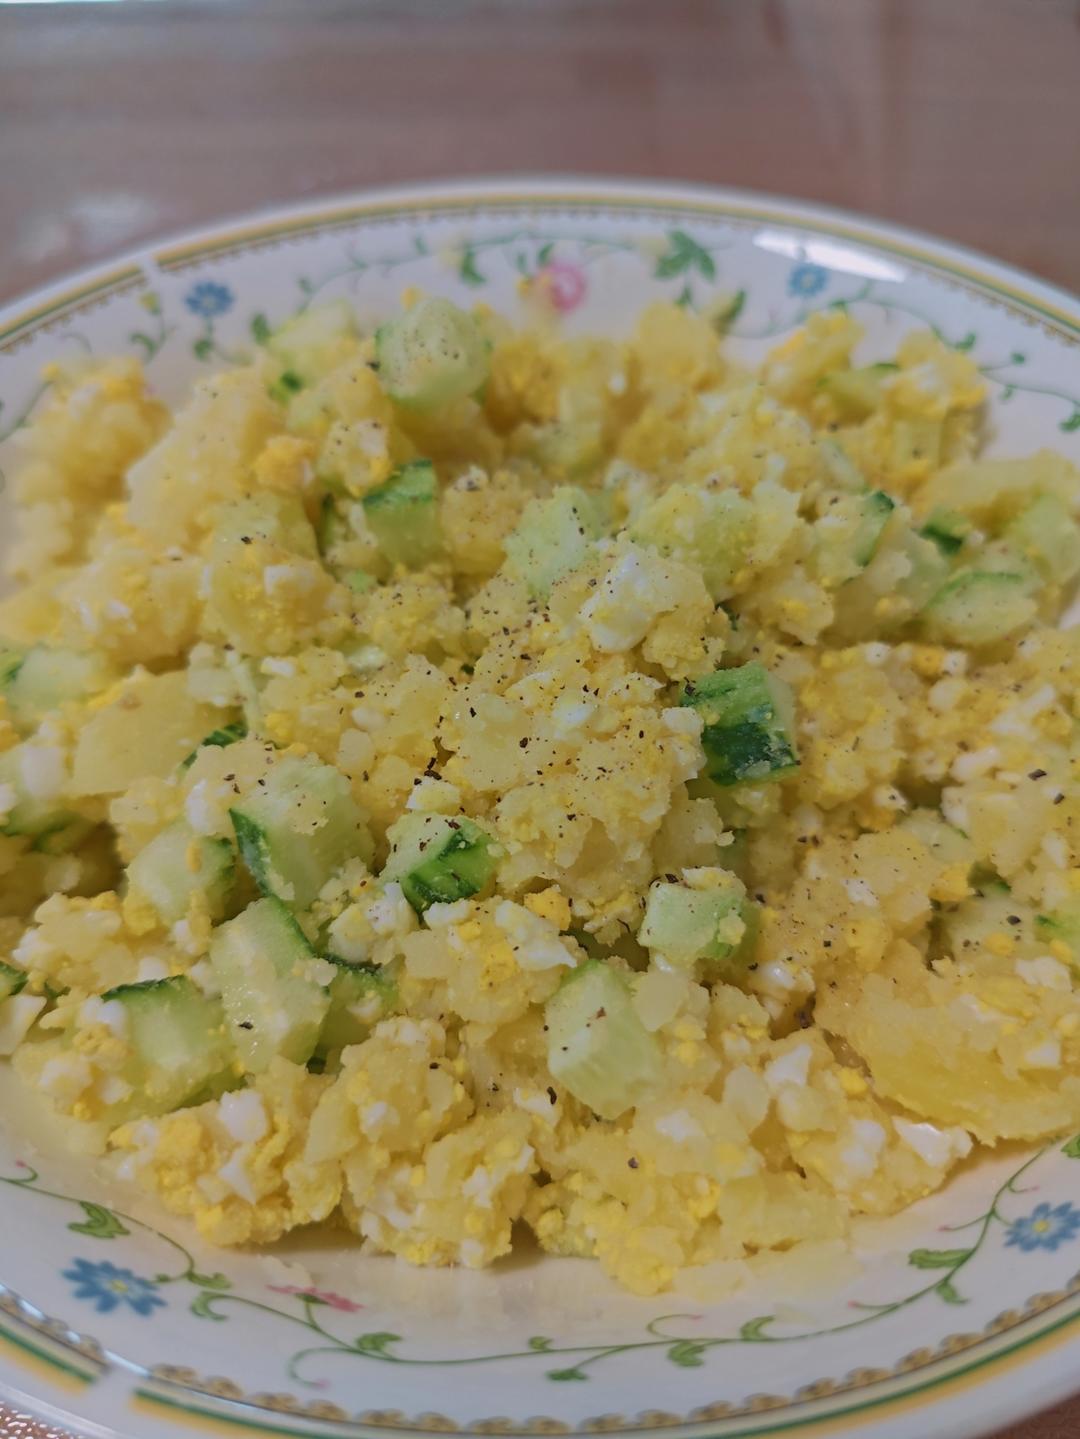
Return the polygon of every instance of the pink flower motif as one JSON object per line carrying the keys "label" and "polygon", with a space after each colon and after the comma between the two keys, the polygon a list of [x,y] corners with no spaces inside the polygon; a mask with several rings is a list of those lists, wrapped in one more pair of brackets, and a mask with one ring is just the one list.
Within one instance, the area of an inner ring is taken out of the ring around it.
{"label": "pink flower motif", "polygon": [[566,261],[550,260],[538,270],[535,277],[537,285],[556,310],[562,313],[568,313],[578,307],[584,300],[587,288],[585,273],[581,267]]}
{"label": "pink flower motif", "polygon": [[273,1292],[305,1298],[315,1303],[327,1306],[341,1312],[350,1314],[359,1312],[365,1307],[333,1292],[296,1286],[279,1286],[271,1285],[267,1287]]}

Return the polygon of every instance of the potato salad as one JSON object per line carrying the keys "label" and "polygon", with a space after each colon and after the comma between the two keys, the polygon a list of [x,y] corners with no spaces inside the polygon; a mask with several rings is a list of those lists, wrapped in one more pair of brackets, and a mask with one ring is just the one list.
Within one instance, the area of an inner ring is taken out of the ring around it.
{"label": "potato salad", "polygon": [[636,316],[629,338],[569,335],[538,311],[525,326],[414,293],[378,330],[364,330],[344,301],[302,310],[170,410],[131,358],[54,365],[8,484],[17,516],[0,616],[0,1051],[87,1153],[220,1245],[269,1245],[292,1229],[332,1220],[341,1242],[423,1265],[487,1266],[523,1241],[556,1255],[590,1257],[633,1292],[663,1291],[686,1269],[845,1238],[855,1216],[892,1214],[930,1192],[980,1148],[1057,1134],[1080,1125],[1079,632],[1058,625],[1080,567],[1080,472],[1057,453],[983,460],[984,386],[971,357],[919,331],[871,363],[848,313],[824,311],[750,369],[730,356],[722,320],[661,304]]}

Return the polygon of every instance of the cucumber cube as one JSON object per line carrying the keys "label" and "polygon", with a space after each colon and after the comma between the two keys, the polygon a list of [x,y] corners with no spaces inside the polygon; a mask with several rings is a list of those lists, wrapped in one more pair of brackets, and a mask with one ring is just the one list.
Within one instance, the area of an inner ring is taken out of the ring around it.
{"label": "cucumber cube", "polygon": [[164,925],[170,926],[185,918],[196,895],[204,896],[208,914],[215,919],[222,917],[235,875],[234,849],[228,840],[197,835],[184,820],[178,820],[157,835],[128,865],[129,890],[146,899],[153,907]]}
{"label": "cucumber cube", "polygon": [[372,840],[345,777],[336,769],[312,757],[283,756],[245,799],[230,811],[241,856],[263,894],[272,895],[298,908],[308,907],[326,882],[350,859],[358,856],[368,863],[373,851]]}
{"label": "cucumber cube", "polygon": [[638,942],[671,963],[685,968],[706,960],[710,967],[749,957],[756,932],[756,908],[747,900],[745,887],[735,875],[718,872],[716,882],[707,888],[697,888],[684,884],[659,881],[650,887],[644,920],[638,932]]}
{"label": "cucumber cube", "polygon": [[974,528],[971,518],[959,512],[943,507],[936,507],[930,514],[920,532],[923,537],[935,543],[943,554],[950,555],[956,553],[963,545],[965,540]]}
{"label": "cucumber cube", "polygon": [[438,508],[438,489],[434,468],[429,460],[416,460],[400,467],[385,483],[370,491],[363,498],[363,511],[382,552],[391,563],[418,569],[437,557],[441,550]]}
{"label": "cucumber cube", "polygon": [[103,1000],[122,1004],[127,1018],[126,1037],[133,1053],[121,1076],[134,1090],[132,1099],[120,1101],[117,1109],[122,1113],[161,1114],[221,1091],[234,1076],[232,1047],[228,1042],[221,1003],[206,996],[184,975],[121,986],[104,993]]}
{"label": "cucumber cube", "polygon": [[384,881],[397,880],[408,901],[420,915],[432,904],[453,902],[476,894],[488,884],[494,872],[493,842],[491,836],[476,823],[466,818],[429,814],[406,814],[388,830],[391,849],[382,877]]}
{"label": "cucumber cube", "polygon": [[1080,529],[1059,496],[1046,494],[1039,497],[1007,527],[1004,537],[1045,578],[1057,583],[1064,584],[1075,578],[1080,569]]}
{"label": "cucumber cube", "polygon": [[343,583],[354,593],[360,595],[367,593],[376,586],[377,582],[374,577],[363,570],[356,569],[343,574],[342,579]]}
{"label": "cucumber cube", "polygon": [[676,483],[669,486],[655,499],[642,508],[630,526],[630,536],[635,542],[653,547],[663,554],[700,569],[707,588],[715,601],[732,596],[736,574],[745,566],[759,524],[754,506],[735,487],[716,490]]}
{"label": "cucumber cube", "polygon": [[57,794],[64,777],[55,773],[55,756],[50,747],[38,746],[27,740],[0,754],[0,792],[8,790],[15,801],[0,812],[0,833],[12,836],[24,836],[30,839],[35,850],[54,854],[65,853],[76,847],[92,829],[92,824],[73,811],[68,802]]}
{"label": "cucumber cube", "polygon": [[631,990],[625,978],[601,960],[590,960],[568,975],[545,1008],[548,1044],[548,1066],[553,1078],[602,1119],[616,1119],[627,1110],[654,1097],[664,1085],[664,1061],[658,1040],[646,1029],[633,1004]]}
{"label": "cucumber cube", "polygon": [[237,721],[211,731],[202,739],[196,749],[186,756],[181,765],[182,769],[189,769],[194,762],[200,749],[204,747],[227,747],[245,738],[248,732],[246,724],[242,721]]}
{"label": "cucumber cube", "polygon": [[322,1055],[329,1055],[366,1039],[375,1025],[397,1008],[397,987],[392,974],[385,969],[374,966],[350,964],[331,955],[326,958],[336,967],[329,988],[330,1005],[318,1042],[318,1052]]}
{"label": "cucumber cube", "polygon": [[473,317],[442,297],[427,297],[378,329],[375,338],[380,380],[387,394],[398,403],[418,409],[432,409],[475,394],[486,382],[490,368],[490,346]]}
{"label": "cucumber cube", "polygon": [[686,684],[679,703],[693,707],[701,713],[704,723],[702,742],[706,757],[705,773],[718,784],[729,785],[778,779],[794,771],[799,763],[795,745],[793,700],[789,687],[755,661],[737,668],[718,670]]}
{"label": "cucumber cube", "polygon": [[964,570],[953,576],[930,601],[924,612],[925,625],[931,637],[949,643],[967,646],[987,645],[1003,640],[1030,622],[1037,614],[1037,606],[1030,594],[1030,577],[1024,574],[993,570]]}
{"label": "cucumber cube", "polygon": [[586,560],[594,542],[603,532],[602,516],[597,500],[585,491],[574,486],[561,486],[546,500],[533,500],[526,508],[518,526],[505,541],[506,569],[524,581],[532,598],[546,599],[555,581],[582,565]]}
{"label": "cucumber cube", "polygon": [[24,733],[34,730],[45,715],[60,708],[65,703],[80,700],[107,687],[115,676],[100,656],[66,649],[35,645],[24,653],[5,651],[0,657],[0,693],[4,694],[16,725]]}
{"label": "cucumber cube", "polygon": [[886,526],[895,508],[894,500],[882,490],[862,494],[841,496],[829,507],[814,528],[816,547],[816,568],[824,583],[832,585],[842,584],[853,578],[870,563],[878,549]]}
{"label": "cucumber cube", "polygon": [[861,498],[861,505],[853,545],[853,558],[861,569],[868,564],[876,552],[889,518],[895,508],[895,502],[886,492],[877,490]]}
{"label": "cucumber cube", "polygon": [[251,903],[239,916],[216,929],[209,958],[218,982],[233,1044],[248,1073],[263,1072],[277,1055],[301,1065],[313,1056],[331,1001],[326,984],[328,964],[317,956],[286,905],[272,897]]}
{"label": "cucumber cube", "polygon": [[1050,913],[1036,915],[1034,923],[1035,933],[1039,940],[1048,945],[1058,941],[1065,944],[1071,952],[1071,964],[1080,970],[1080,902],[1073,901]]}

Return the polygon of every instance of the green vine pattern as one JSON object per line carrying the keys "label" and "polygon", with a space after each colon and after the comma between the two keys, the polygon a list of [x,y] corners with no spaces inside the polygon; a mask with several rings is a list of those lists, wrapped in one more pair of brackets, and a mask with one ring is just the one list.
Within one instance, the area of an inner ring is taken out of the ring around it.
{"label": "green vine pattern", "polygon": [[[556,259],[556,246],[570,242],[580,248],[581,263],[586,266],[619,253],[647,259],[650,247],[638,242],[606,236],[576,235],[572,237],[528,227],[447,247],[443,255],[463,283],[477,289],[487,284],[492,276],[486,262],[499,255],[522,277],[530,280]],[[372,272],[385,276],[418,260],[431,258],[433,253],[423,236],[417,233],[410,248],[375,258],[364,258],[350,247],[346,263],[315,279],[301,275],[296,282],[303,297],[298,311],[306,310],[321,291],[335,281]],[[709,282],[717,277],[716,255],[730,247],[731,241],[707,247],[679,229],[667,233],[665,247],[654,261],[654,277],[661,280],[696,275]]]}
{"label": "green vine pattern", "polygon": [[187,1282],[209,1292],[220,1292],[231,1288],[231,1282],[221,1272],[209,1274],[200,1272],[193,1255],[183,1244],[149,1224],[96,1202],[77,1198],[45,1187],[39,1183],[40,1174],[31,1166],[20,1160],[17,1166],[24,1172],[17,1176],[0,1176],[0,1183],[74,1206],[83,1211],[84,1219],[69,1223],[67,1229],[90,1239],[109,1240],[129,1236],[133,1227],[146,1231],[159,1239],[182,1257],[184,1264],[180,1272],[155,1274],[153,1284],[163,1285]]}
{"label": "green vine pattern", "polygon": [[89,1239],[110,1241],[130,1235],[134,1226],[156,1236],[184,1259],[180,1270],[154,1275],[153,1287],[186,1282],[200,1290],[188,1305],[195,1318],[222,1324],[232,1316],[224,1306],[236,1306],[303,1330],[313,1341],[293,1353],[285,1366],[290,1379],[306,1388],[321,1389],[328,1382],[305,1373],[312,1360],[339,1357],[417,1368],[454,1368],[528,1360],[546,1362],[545,1378],[558,1383],[587,1381],[596,1367],[618,1356],[660,1351],[670,1364],[686,1369],[702,1367],[712,1351],[742,1345],[783,1345],[855,1331],[932,1297],[954,1307],[969,1303],[957,1281],[984,1249],[993,1233],[1007,1232],[1007,1242],[1026,1252],[1034,1248],[1056,1249],[1060,1243],[1076,1237],[1080,1215],[1071,1205],[1040,1205],[1031,1216],[1011,1219],[1004,1209],[1007,1200],[1032,1192],[1019,1183],[1039,1161],[1058,1146],[1069,1159],[1080,1159],[1080,1134],[1066,1142],[1053,1141],[1030,1157],[1001,1183],[983,1214],[961,1224],[948,1226],[941,1232],[957,1235],[972,1231],[971,1241],[944,1248],[917,1247],[907,1254],[908,1266],[932,1276],[908,1293],[883,1303],[849,1302],[855,1316],[841,1322],[784,1333],[775,1330],[782,1321],[776,1314],[763,1314],[748,1320],[731,1333],[706,1335],[684,1332],[703,1316],[683,1313],[664,1314],[647,1323],[641,1339],[595,1344],[564,1344],[549,1336],[535,1335],[520,1346],[489,1354],[439,1357],[417,1356],[401,1351],[406,1338],[389,1330],[375,1330],[347,1339],[326,1326],[325,1316],[336,1311],[354,1312],[363,1307],[313,1288],[277,1290],[294,1297],[296,1311],[234,1292],[226,1275],[200,1273],[193,1255],[183,1244],[150,1225],[100,1203],[74,1198],[42,1186],[38,1172],[24,1163],[19,1177],[0,1177],[0,1183],[77,1207],[84,1217],[67,1224],[70,1231]]}
{"label": "green vine pattern", "polygon": [[148,290],[139,296],[139,303],[146,311],[149,317],[143,328],[130,331],[127,342],[140,351],[140,359],[144,365],[148,365],[154,360],[176,328],[176,325],[167,325],[164,316],[160,296],[155,290]]}
{"label": "green vine pattern", "polygon": [[[776,306],[764,323],[749,323],[743,315],[750,297],[747,287],[722,288],[719,256],[735,243],[732,238],[709,245],[682,229],[670,229],[647,240],[583,233],[571,235],[541,228],[519,227],[476,239],[462,239],[436,252],[419,231],[406,247],[381,255],[365,258],[353,244],[345,250],[345,261],[317,276],[301,274],[296,280],[300,298],[292,314],[304,313],[326,289],[338,281],[376,274],[383,278],[420,261],[443,260],[463,284],[480,290],[494,279],[493,262],[504,262],[526,283],[549,279],[556,309],[574,309],[585,293],[584,272],[597,262],[620,254],[638,259],[658,283],[677,281],[681,288],[671,297],[677,304],[707,311],[715,327],[735,338],[752,341],[775,338],[791,332],[822,310],[868,306],[915,319],[950,347],[971,353],[979,341],[975,331],[951,337],[925,312],[882,291],[875,280],[864,280],[849,296],[809,302],[836,274],[806,261],[795,262],[789,277],[788,294],[806,301],[792,309]],[[190,350],[199,363],[246,364],[251,352],[222,344],[216,323],[234,305],[232,291],[215,281],[198,281],[182,301],[200,323]],[[1022,373],[1029,356],[1016,349],[1005,358],[977,363],[981,375],[998,390],[1002,404],[1022,393],[1059,401],[1067,409],[1057,428],[1064,433],[1080,433],[1080,396],[1054,386],[1028,383]],[[152,288],[138,298],[148,319],[128,333],[128,342],[147,366],[155,360],[179,326],[166,320],[160,294]],[[0,444],[26,424],[48,384],[39,385],[6,426],[0,400]],[[264,343],[273,330],[265,314],[252,314],[248,326],[255,344]],[[89,347],[83,336],[70,336]]]}
{"label": "green vine pattern", "polygon": [[[652,278],[659,282],[681,281],[681,288],[672,299],[681,306],[706,310],[717,329],[741,340],[758,341],[787,335],[820,311],[868,306],[916,320],[945,344],[961,352],[972,352],[979,341],[974,330],[953,337],[921,309],[881,291],[874,280],[863,281],[850,295],[808,303],[832,273],[802,261],[793,266],[792,280],[811,275],[810,289],[801,290],[789,281],[789,293],[807,299],[793,311],[776,308],[764,323],[739,323],[750,297],[747,287],[718,290],[721,269],[716,257],[731,247],[731,240],[708,246],[682,229],[669,230],[652,242],[586,234],[571,236],[529,228],[519,228],[446,247],[437,254],[419,232],[408,247],[376,257],[363,257],[354,246],[346,250],[346,262],[316,277],[301,274],[296,281],[301,297],[293,314],[304,313],[332,283],[373,273],[385,277],[418,261],[442,257],[463,284],[478,290],[493,280],[492,261],[501,259],[528,284],[546,275],[569,285],[569,291],[556,289],[556,308],[573,309],[584,294],[583,272],[594,263],[614,255],[629,255],[650,266]],[[1080,432],[1080,397],[1056,387],[1032,384],[1016,373],[1029,361],[1025,353],[1016,350],[1004,359],[977,363],[980,374],[1000,391],[999,399],[1006,403],[1019,393],[1059,400],[1068,410],[1057,426],[1064,433]],[[198,360],[241,363],[247,356],[223,348],[216,337],[213,314],[202,314],[202,330],[191,345]],[[162,326],[154,349],[149,334],[131,336],[152,360],[170,331]],[[264,343],[272,330],[264,314],[255,314],[249,327],[256,343]],[[578,260],[563,258],[571,245]],[[195,289],[213,289],[205,282]]]}

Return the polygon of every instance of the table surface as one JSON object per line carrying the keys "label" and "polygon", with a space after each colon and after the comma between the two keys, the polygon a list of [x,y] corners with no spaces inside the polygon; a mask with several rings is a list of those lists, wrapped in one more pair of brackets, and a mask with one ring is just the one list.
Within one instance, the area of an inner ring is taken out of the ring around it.
{"label": "table surface", "polygon": [[[218,0],[214,3],[0,5],[0,299],[150,238],[247,209],[379,183],[450,175],[545,171],[687,178],[817,199],[923,228],[989,251],[1077,291],[1080,287],[1080,198],[1076,142],[1080,129],[1080,5],[1074,0],[391,0]],[[1075,1439],[1080,1432],[1080,1400],[1009,1430],[999,1439]],[[0,1433],[21,1439],[46,1433],[0,1411]]]}

